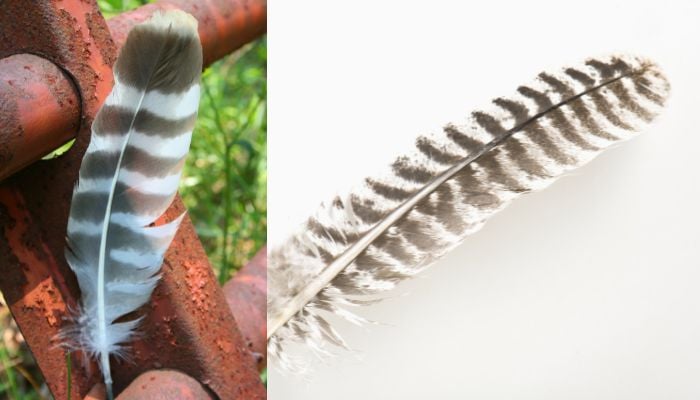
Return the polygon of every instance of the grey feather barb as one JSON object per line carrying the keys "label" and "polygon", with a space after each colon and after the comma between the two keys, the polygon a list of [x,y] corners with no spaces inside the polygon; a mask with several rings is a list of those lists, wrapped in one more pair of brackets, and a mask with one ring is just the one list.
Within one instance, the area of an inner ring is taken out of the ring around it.
{"label": "grey feather barb", "polygon": [[345,342],[326,319],[325,313],[334,314],[358,324],[367,322],[346,309],[377,300],[379,295],[418,273],[482,226],[485,220],[521,194],[544,188],[560,176],[588,162],[608,147],[632,137],[651,122],[664,107],[670,88],[659,68],[650,60],[624,55],[595,59],[552,73],[541,73],[531,84],[519,87],[514,97],[493,99],[490,111],[476,111],[462,124],[449,124],[437,133],[417,138],[414,153],[396,159],[389,172],[378,178],[367,178],[362,186],[320,208],[297,233],[271,251],[268,270],[268,351],[283,369],[294,369],[294,362],[285,352],[285,343],[301,342],[317,353],[327,354],[325,343],[346,347]]}
{"label": "grey feather barb", "polygon": [[125,347],[132,338],[141,318],[124,318],[147,303],[158,281],[164,255],[178,228],[182,216],[163,225],[151,226],[169,207],[176,193],[185,158],[188,152],[199,101],[199,86],[202,64],[202,50],[197,31],[197,20],[180,10],[154,14],[152,18],[131,30],[114,66],[114,87],[96,116],[92,126],[91,140],[81,163],[79,178],[73,193],[67,229],[66,259],[77,278],[81,293],[80,306],[73,325],[62,331],[61,336],[65,345],[96,358],[104,377],[108,398],[113,399],[110,356],[125,357]]}

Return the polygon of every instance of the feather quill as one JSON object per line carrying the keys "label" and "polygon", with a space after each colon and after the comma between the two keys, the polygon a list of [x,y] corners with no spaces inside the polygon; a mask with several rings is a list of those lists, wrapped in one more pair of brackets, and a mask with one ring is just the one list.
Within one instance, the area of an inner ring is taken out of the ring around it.
{"label": "feather quill", "polygon": [[440,132],[417,138],[413,153],[396,158],[388,173],[376,178],[367,178],[361,187],[320,207],[299,231],[279,246],[271,250],[268,271],[268,352],[284,370],[299,366],[284,352],[288,342],[301,342],[316,353],[327,354],[327,343],[347,347],[324,314],[334,314],[356,324],[367,322],[346,308],[375,302],[379,295],[418,273],[482,226],[485,220],[521,194],[546,187],[558,177],[586,163],[608,147],[632,137],[662,110],[670,89],[668,82],[654,62],[637,57],[616,55],[595,59],[554,72],[542,72],[531,84],[519,87],[514,96],[494,99],[488,111],[474,111],[463,124],[447,124]]}
{"label": "feather quill", "polygon": [[67,229],[66,258],[78,281],[81,292],[81,301],[75,324],[62,334],[75,347],[96,358],[103,374],[108,396],[112,399],[112,379],[109,361],[110,355],[124,356],[124,346],[133,335],[141,318],[123,320],[124,316],[136,310],[148,301],[157,282],[164,255],[177,230],[182,216],[161,226],[151,226],[168,208],[176,193],[184,161],[188,152],[199,101],[199,83],[202,65],[202,52],[195,19],[181,10],[155,14],[152,18],[131,30],[114,66],[114,87],[93,122],[91,139],[80,168],[78,182],[74,190]]}

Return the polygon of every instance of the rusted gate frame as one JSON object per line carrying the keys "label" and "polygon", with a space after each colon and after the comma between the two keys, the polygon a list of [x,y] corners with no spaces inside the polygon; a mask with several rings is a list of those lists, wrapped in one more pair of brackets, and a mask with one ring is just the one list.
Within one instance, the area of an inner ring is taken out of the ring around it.
{"label": "rusted gate frame", "polygon": [[[0,231],[3,236],[0,240],[0,288],[52,392],[57,399],[67,399],[65,353],[52,339],[60,330],[68,310],[77,304],[78,287],[63,257],[65,230],[72,189],[83,153],[88,145],[91,120],[112,86],[111,66],[116,53],[130,27],[143,20],[158,8],[180,8],[191,13],[199,20],[205,63],[210,63],[266,31],[266,0],[208,0],[204,1],[164,0],[121,15],[105,22],[94,0],[46,0],[38,1],[6,0],[0,3]],[[249,347],[239,331],[190,221],[185,218],[164,263],[162,280],[146,310],[141,338],[133,344],[130,363],[118,363],[114,370],[116,391],[120,390],[145,370],[167,368],[181,370],[196,379],[221,399],[253,399],[265,397]],[[81,398],[100,377],[94,363],[83,363],[82,357],[73,355],[72,398]],[[41,156],[74,136],[77,142],[69,152],[55,160],[34,162]],[[169,219],[185,210],[178,197],[164,218]],[[227,289],[231,306],[242,303]],[[247,283],[249,276],[244,274],[234,280]],[[250,338],[257,347],[260,338]],[[258,352],[264,358],[264,343]]]}

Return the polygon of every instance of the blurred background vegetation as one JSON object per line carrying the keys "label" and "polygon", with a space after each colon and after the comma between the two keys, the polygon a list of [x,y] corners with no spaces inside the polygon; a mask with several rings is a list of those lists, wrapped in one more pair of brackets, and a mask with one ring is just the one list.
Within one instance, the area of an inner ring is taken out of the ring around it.
{"label": "blurred background vegetation", "polygon": [[[220,282],[224,283],[266,243],[266,119],[266,104],[267,82],[266,78],[267,44],[264,37],[215,63],[204,71],[202,81],[202,94],[197,124],[194,131],[191,147],[180,188],[180,193]],[[3,300],[0,309],[0,399],[27,400],[52,398],[43,382],[42,377]],[[150,2],[146,0],[97,0],[106,18]]]}

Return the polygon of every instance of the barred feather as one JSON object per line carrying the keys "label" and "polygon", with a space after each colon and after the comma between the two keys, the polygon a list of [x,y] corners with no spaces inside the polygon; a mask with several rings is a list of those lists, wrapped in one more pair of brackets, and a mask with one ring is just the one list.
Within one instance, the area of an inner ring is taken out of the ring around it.
{"label": "barred feather", "polygon": [[162,226],[149,226],[166,211],[176,194],[183,164],[188,151],[199,102],[199,82],[202,65],[202,53],[195,19],[182,11],[172,11],[162,14],[156,14],[148,21],[132,29],[114,66],[115,86],[94,120],[91,141],[82,161],[78,182],[74,190],[67,230],[66,259],[77,277],[82,296],[76,323],[65,335],[74,345],[98,359],[110,397],[112,381],[109,362],[109,355],[122,355],[123,345],[129,341],[140,319],[115,322],[119,318],[136,310],[148,301],[157,282],[164,255],[177,230],[182,216]]}
{"label": "barred feather", "polygon": [[481,227],[485,220],[521,194],[546,187],[563,174],[588,162],[606,148],[632,137],[661,111],[671,88],[657,66],[649,60],[629,56],[617,55],[587,61],[583,64],[549,73],[543,72],[529,85],[519,87],[515,96],[493,99],[490,111],[476,111],[462,124],[447,124],[441,132],[417,138],[414,152],[395,159],[388,173],[377,178],[367,178],[361,187],[320,207],[299,232],[271,251],[268,270],[268,351],[285,368],[292,368],[291,361],[284,351],[285,344],[291,341],[302,342],[316,352],[326,353],[326,342],[345,347],[343,340],[327,320],[323,313],[335,314],[355,323],[363,323],[363,319],[345,310],[349,306],[361,305],[376,299],[378,294],[393,288],[400,282],[415,275]]}

